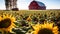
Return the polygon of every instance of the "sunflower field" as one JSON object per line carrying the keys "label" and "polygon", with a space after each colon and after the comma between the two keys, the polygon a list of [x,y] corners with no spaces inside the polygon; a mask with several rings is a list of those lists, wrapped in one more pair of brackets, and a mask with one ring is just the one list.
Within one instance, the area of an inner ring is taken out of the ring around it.
{"label": "sunflower field", "polygon": [[0,34],[60,34],[60,10],[26,10],[14,11],[10,11],[0,10]]}

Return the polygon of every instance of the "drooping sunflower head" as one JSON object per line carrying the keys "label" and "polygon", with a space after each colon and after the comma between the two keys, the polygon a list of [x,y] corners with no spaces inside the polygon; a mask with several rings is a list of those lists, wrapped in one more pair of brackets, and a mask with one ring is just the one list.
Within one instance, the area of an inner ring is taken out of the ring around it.
{"label": "drooping sunflower head", "polygon": [[42,24],[37,24],[34,26],[32,26],[34,30],[33,33],[34,34],[58,34],[58,27],[57,26],[53,26],[53,23],[46,23]]}
{"label": "drooping sunflower head", "polygon": [[13,15],[6,14],[2,14],[4,15],[0,16],[0,30],[4,31],[8,31],[11,32],[12,28],[13,28],[17,25],[14,24],[15,20],[15,17],[11,16]]}

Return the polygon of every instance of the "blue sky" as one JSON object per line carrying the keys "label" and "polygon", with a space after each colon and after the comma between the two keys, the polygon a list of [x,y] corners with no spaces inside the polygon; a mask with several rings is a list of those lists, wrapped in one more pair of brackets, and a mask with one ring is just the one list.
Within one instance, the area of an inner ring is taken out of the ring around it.
{"label": "blue sky", "polygon": [[[60,0],[35,0],[38,1],[43,2],[46,6],[47,9],[60,9]],[[28,10],[28,7],[30,3],[31,2],[34,0],[18,0],[17,3],[18,8],[21,10]],[[0,0],[0,9],[5,9],[5,4],[4,0]]]}

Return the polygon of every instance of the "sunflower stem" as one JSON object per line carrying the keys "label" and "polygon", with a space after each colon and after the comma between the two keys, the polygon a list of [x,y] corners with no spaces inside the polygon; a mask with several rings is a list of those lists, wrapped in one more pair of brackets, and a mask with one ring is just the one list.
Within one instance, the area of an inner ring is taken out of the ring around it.
{"label": "sunflower stem", "polygon": [[2,31],[2,34],[4,34],[4,31]]}
{"label": "sunflower stem", "polygon": [[2,34],[8,34],[8,32],[4,31],[2,31]]}

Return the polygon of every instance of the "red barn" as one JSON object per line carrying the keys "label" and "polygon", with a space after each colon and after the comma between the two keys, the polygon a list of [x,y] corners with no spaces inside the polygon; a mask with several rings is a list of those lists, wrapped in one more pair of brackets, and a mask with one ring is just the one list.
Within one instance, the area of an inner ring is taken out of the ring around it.
{"label": "red barn", "polygon": [[46,7],[44,3],[37,1],[33,0],[30,4],[29,6],[29,10],[46,10]]}

